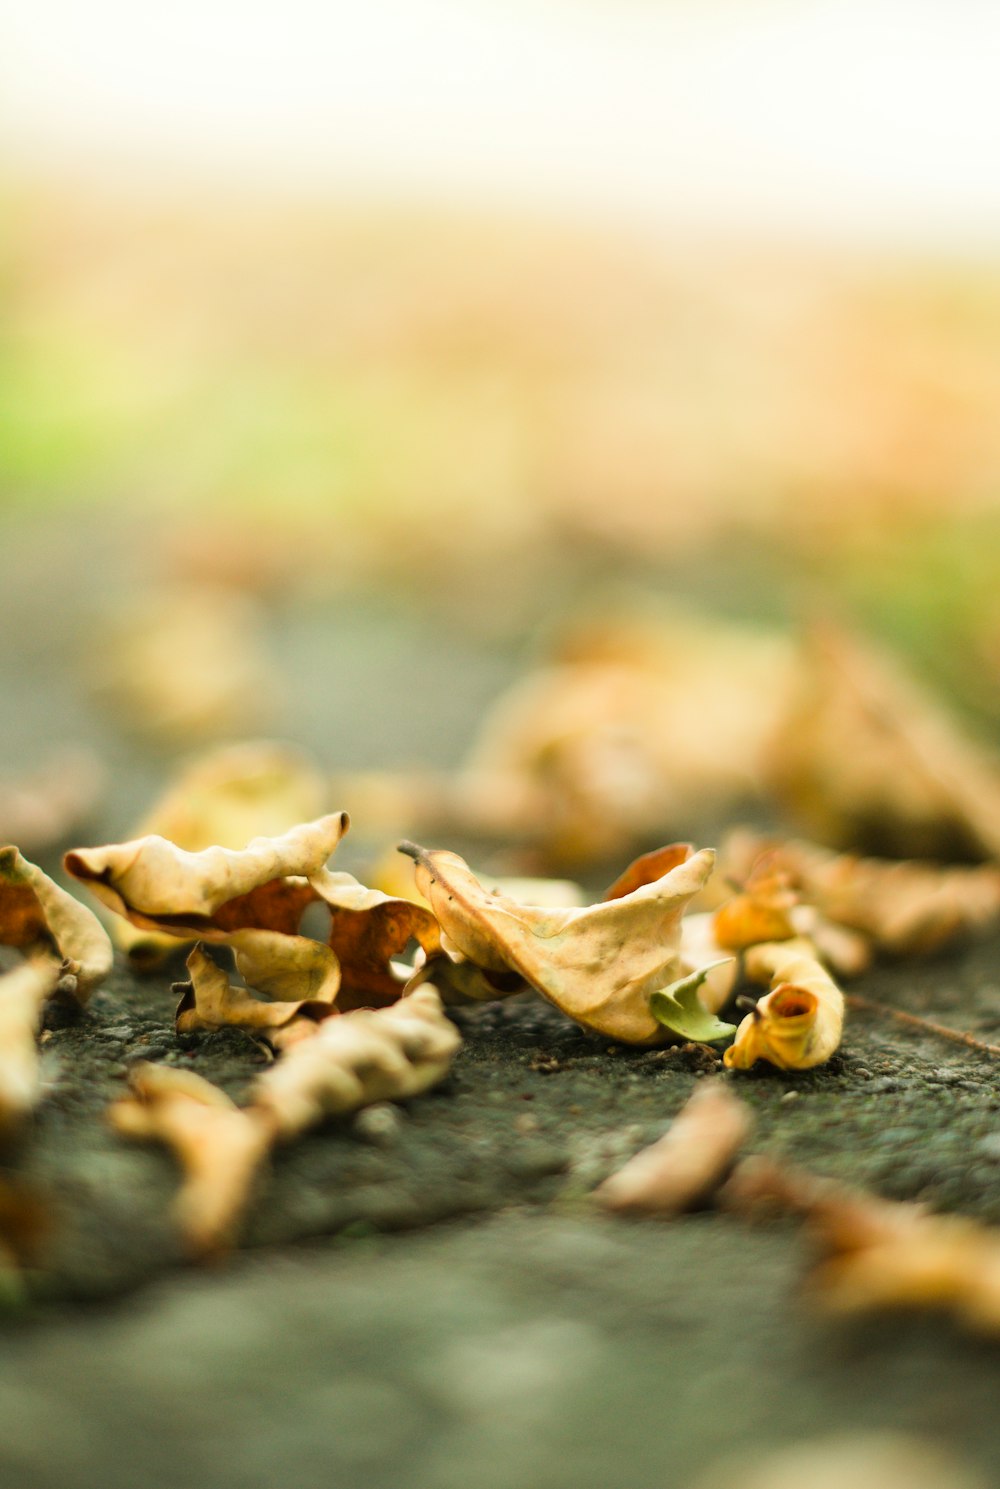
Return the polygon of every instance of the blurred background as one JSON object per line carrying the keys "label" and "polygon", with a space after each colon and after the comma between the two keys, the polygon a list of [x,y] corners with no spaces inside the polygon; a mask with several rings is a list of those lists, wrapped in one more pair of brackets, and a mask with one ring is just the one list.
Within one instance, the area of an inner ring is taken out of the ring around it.
{"label": "blurred background", "polygon": [[94,748],[121,774],[108,822],[123,831],[147,789],[146,756],[260,729],[312,746],[330,767],[454,763],[471,744],[481,710],[544,649],[565,618],[667,597],[735,619],[787,623],[822,609],[902,648],[922,673],[986,728],[998,721],[1000,393],[999,10],[974,0],[959,9],[933,0],[371,0],[364,5],[183,0],[156,14],[118,0],[39,0],[7,17],[0,63],[0,481],[4,708],[0,740],[10,770],[36,764],[46,742]]}

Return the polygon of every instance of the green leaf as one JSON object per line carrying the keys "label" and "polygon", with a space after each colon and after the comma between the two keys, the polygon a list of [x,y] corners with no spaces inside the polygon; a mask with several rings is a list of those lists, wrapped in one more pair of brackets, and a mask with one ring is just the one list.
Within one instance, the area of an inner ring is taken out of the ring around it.
{"label": "green leaf", "polygon": [[650,995],[650,1009],[656,1019],[672,1032],[683,1038],[699,1042],[712,1042],[731,1037],[735,1032],[736,1026],[721,1021],[705,1009],[698,996],[698,990],[711,970],[729,962],[733,958],[722,958]]}

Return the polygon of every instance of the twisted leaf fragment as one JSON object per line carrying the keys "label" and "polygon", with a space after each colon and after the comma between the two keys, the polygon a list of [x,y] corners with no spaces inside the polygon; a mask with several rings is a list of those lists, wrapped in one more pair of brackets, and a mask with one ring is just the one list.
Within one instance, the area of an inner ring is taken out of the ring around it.
{"label": "twisted leaf fragment", "polygon": [[113,955],[110,939],[93,912],[65,891],[36,866],[24,858],[15,846],[0,848],[0,943],[18,948],[28,954],[46,955],[61,963],[60,991],[71,993],[82,1005],[111,970]]}
{"label": "twisted leaf fragment", "polygon": [[810,1277],[812,1293],[825,1308],[841,1314],[857,1314],[875,1310],[922,1308],[947,1309],[969,1328],[993,1336],[1000,1335],[1000,1228],[983,1226],[963,1216],[933,1216],[921,1205],[891,1202],[762,1158],[751,1158],[738,1167],[724,1192],[728,1206],[743,1212],[791,1213],[803,1218],[821,1256]]}
{"label": "twisted leaf fragment", "polygon": [[731,1094],[720,1081],[701,1082],[662,1139],[641,1150],[598,1188],[594,1195],[601,1205],[616,1212],[653,1214],[668,1217],[692,1208],[712,1192],[724,1178],[753,1128],[753,1119],[748,1107]]}
{"label": "twisted leaf fragment", "polygon": [[182,994],[175,1016],[177,1033],[217,1030],[232,1027],[262,1033],[271,1043],[281,1046],[314,1031],[317,1024],[337,1012],[330,1003],[303,999],[289,1002],[265,1001],[254,997],[245,989],[231,985],[224,971],[215,964],[199,946],[186,958],[190,981],[174,985]]}
{"label": "twisted leaf fragment", "polygon": [[59,964],[52,959],[32,959],[0,977],[0,1137],[7,1137],[19,1128],[25,1118],[37,1104],[41,1095],[41,1077],[36,1039],[46,1001],[55,989],[60,976]]}
{"label": "twisted leaf fragment", "polygon": [[256,1081],[252,1095],[255,1107],[269,1116],[281,1140],[292,1138],[326,1117],[350,1112],[379,1101],[406,1099],[424,1092],[443,1079],[462,1040],[456,1028],[446,1017],[438,993],[427,983],[391,1006],[373,1010],[359,1009],[323,1023],[313,1038],[298,1043]]}
{"label": "twisted leaf fragment", "polygon": [[[740,831],[728,839],[720,855],[724,871],[744,880],[752,894],[760,884],[785,882],[798,904],[787,913],[796,934],[808,934],[818,943],[833,930],[849,932],[865,937],[878,951],[895,956],[933,954],[965,935],[994,924],[1000,917],[1000,868],[993,864],[947,866],[923,861],[870,858],[830,850],[801,840],[778,841]],[[816,916],[822,922],[817,935]]]}
{"label": "twisted leaf fragment", "polygon": [[107,1113],[111,1124],[125,1136],[163,1141],[173,1152],[185,1174],[172,1209],[187,1249],[197,1257],[216,1255],[232,1244],[255,1177],[271,1145],[274,1128],[261,1113],[241,1110],[216,1086],[192,1072],[144,1062],[134,1066],[129,1076],[131,1094],[112,1104]]}
{"label": "twisted leaf fragment", "polygon": [[783,1070],[807,1069],[826,1062],[840,1045],[844,1015],[844,996],[805,942],[784,942],[758,945],[747,955],[746,970],[751,979],[771,982],[771,989],[739,1025],[733,1045],[724,1053],[726,1067],[745,1070],[762,1059]]}
{"label": "twisted leaf fragment", "polygon": [[64,860],[68,872],[89,888],[107,906],[141,928],[166,931],[181,938],[224,939],[228,933],[248,926],[295,934],[304,909],[316,896],[304,879],[323,868],[350,824],[346,812],[339,812],[296,826],[277,838],[257,837],[239,851],[215,845],[192,853],[154,834],[123,844],[71,851]]}
{"label": "twisted leaf fragment", "polygon": [[[255,740],[219,747],[199,755],[186,766],[139,824],[136,836],[157,835],[192,853],[216,846],[239,850],[256,837],[278,835],[321,814],[327,797],[323,775],[303,752],[288,744],[267,740]],[[149,970],[178,946],[177,936],[116,920],[112,937],[138,969]]]}
{"label": "twisted leaf fragment", "polygon": [[162,1141],[172,1149],[185,1172],[175,1206],[175,1217],[188,1250],[197,1257],[211,1257],[232,1244],[262,1164],[276,1142],[293,1139],[328,1115],[349,1113],[376,1102],[405,1099],[425,1092],[445,1076],[461,1040],[433,988],[424,986],[389,1008],[356,1011],[322,1021],[312,1037],[293,1044],[253,1086],[251,1104],[240,1110],[221,1090],[191,1072],[145,1063],[130,1072],[131,1095],[111,1105],[108,1118],[123,1135]]}
{"label": "twisted leaf fragment", "polygon": [[345,1011],[353,1007],[376,1007],[390,1005],[400,997],[408,978],[395,972],[392,960],[404,952],[411,941],[416,941],[426,958],[441,952],[440,930],[434,914],[423,905],[367,888],[349,874],[321,869],[310,876],[311,886],[331,911],[329,942],[341,969],[341,989],[337,997],[338,1007]]}

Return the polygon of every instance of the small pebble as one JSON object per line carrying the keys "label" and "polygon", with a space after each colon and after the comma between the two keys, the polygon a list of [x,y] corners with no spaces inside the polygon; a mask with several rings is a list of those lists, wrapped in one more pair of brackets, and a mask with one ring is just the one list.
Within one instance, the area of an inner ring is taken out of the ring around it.
{"label": "small pebble", "polygon": [[398,1141],[402,1124],[402,1114],[399,1108],[389,1103],[377,1103],[362,1110],[355,1117],[352,1123],[352,1129],[355,1135],[372,1144],[382,1147],[390,1147]]}
{"label": "small pebble", "polygon": [[131,1026],[123,1025],[114,1025],[95,1031],[100,1035],[106,1038],[126,1042],[134,1038],[135,1031]]}
{"label": "small pebble", "polygon": [[528,1112],[517,1117],[514,1124],[517,1131],[523,1134],[529,1134],[538,1130],[540,1124],[537,1118]]}
{"label": "small pebble", "polygon": [[784,1103],[793,1101],[799,1098],[800,1093],[795,1090],[789,1090],[782,1095],[781,1100]]}
{"label": "small pebble", "polygon": [[143,1060],[155,1061],[160,1060],[168,1053],[164,1045],[151,1044],[130,1050],[125,1057],[126,1063],[133,1064]]}

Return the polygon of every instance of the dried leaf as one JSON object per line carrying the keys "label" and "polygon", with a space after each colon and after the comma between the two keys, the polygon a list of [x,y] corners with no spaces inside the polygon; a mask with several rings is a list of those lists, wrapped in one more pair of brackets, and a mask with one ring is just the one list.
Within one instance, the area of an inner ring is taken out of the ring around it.
{"label": "dried leaf", "polygon": [[341,969],[337,958],[327,945],[309,937],[247,927],[229,934],[223,939],[233,952],[237,970],[249,986],[277,1000],[303,999],[329,1004],[337,1001],[341,983]]}
{"label": "dried leaf", "polygon": [[805,943],[787,942],[759,945],[747,955],[745,968],[752,980],[771,981],[771,989],[740,1024],[733,1045],[725,1052],[724,1061],[728,1068],[747,1069],[762,1058],[782,1070],[807,1069],[826,1062],[840,1045],[844,1015],[844,996]]}
{"label": "dried leaf", "polygon": [[888,1308],[947,1308],[971,1328],[993,1335],[1000,1334],[1000,1228],[986,1228],[965,1217],[931,1215],[920,1205],[893,1203],[762,1159],[751,1159],[737,1169],[725,1192],[726,1204],[744,1212],[792,1213],[804,1218],[823,1255],[811,1278],[816,1297],[830,1310],[850,1314]]}
{"label": "dried leaf", "polygon": [[531,674],[500,700],[486,721],[476,747],[461,776],[459,790],[478,831],[486,824],[491,803],[502,802],[492,830],[540,843],[552,861],[574,863],[610,858],[676,817],[692,798],[708,798],[718,805],[755,793],[767,744],[787,704],[795,664],[794,649],[785,639],[682,614],[656,624],[610,616],[565,645],[561,662]]}
{"label": "dried leaf", "polygon": [[[192,760],[138,826],[136,836],[157,835],[192,853],[216,846],[239,850],[257,836],[275,836],[320,815],[327,800],[324,779],[309,757],[291,744],[261,740],[219,747]],[[127,952],[134,967],[150,970],[178,947],[177,937],[117,920],[112,932],[116,944]]]}
{"label": "dried leaf", "polygon": [[30,953],[48,953],[62,963],[60,991],[72,994],[82,1005],[111,970],[113,955],[110,939],[93,913],[22,856],[17,848],[11,846],[0,849],[0,942]]}
{"label": "dried leaf", "polygon": [[405,1099],[424,1092],[444,1078],[462,1038],[445,1015],[436,990],[427,983],[392,1006],[374,1010],[360,1009],[322,1023],[314,1037],[296,1045],[257,1080],[252,1093],[255,1107],[269,1119],[282,1140],[292,1138],[330,1115],[340,1115],[380,1101]]}
{"label": "dried leaf", "polygon": [[429,899],[448,942],[471,961],[488,972],[514,972],[577,1021],[613,1039],[642,1044],[660,1043],[670,1035],[649,1010],[649,996],[675,981],[680,971],[680,923],[685,907],[710,876],[715,858],[711,850],[702,850],[660,878],[620,898],[589,907],[557,910],[523,905],[485,889],[458,855],[442,850],[429,851],[404,843],[400,849],[416,860],[418,889]]}
{"label": "dried leaf", "polygon": [[640,1213],[672,1216],[692,1208],[713,1192],[726,1175],[753,1128],[753,1118],[748,1107],[731,1094],[720,1081],[706,1081],[698,1085],[664,1137],[638,1153],[598,1188],[594,1195],[605,1208],[621,1213]]}
{"label": "dried leaf", "polygon": [[199,946],[186,959],[191,982],[175,984],[174,990],[183,993],[174,1018],[178,1033],[233,1027],[264,1032],[270,1037],[297,1019],[309,1020],[314,1025],[336,1012],[330,1003],[302,999],[289,1002],[263,1001],[252,996],[247,989],[231,985],[224,971],[215,964]]}
{"label": "dried leaf", "polygon": [[273,1126],[260,1112],[239,1110],[221,1090],[192,1072],[142,1062],[129,1071],[130,1095],[110,1105],[107,1117],[119,1132],[129,1137],[159,1140],[171,1148],[182,1167],[185,1177],[172,1209],[185,1244],[192,1255],[203,1258],[219,1254],[231,1245],[251,1193],[253,1182],[273,1140]]}
{"label": "dried leaf", "polygon": [[392,962],[415,940],[426,956],[433,956],[441,951],[440,929],[433,913],[423,905],[366,888],[350,874],[321,870],[310,874],[310,883],[332,913],[329,942],[341,969],[341,984],[336,1003],[343,1012],[355,1007],[383,1007],[400,998],[409,976],[398,976]]}
{"label": "dried leaf", "polygon": [[634,859],[605,892],[603,899],[607,901],[621,898],[644,886],[659,879],[675,867],[687,861],[696,851],[691,843],[673,843],[643,854]]}
{"label": "dried leaf", "polygon": [[294,936],[305,907],[316,898],[305,877],[322,869],[349,825],[347,813],[337,813],[297,826],[277,838],[256,838],[240,851],[215,846],[191,853],[154,834],[124,844],[71,851],[64,860],[69,873],[88,886],[104,904],[139,927],[170,932],[182,939],[224,940],[230,932],[245,928],[268,929]]}
{"label": "dried leaf", "polygon": [[37,1104],[41,1095],[41,1080],[36,1037],[41,1023],[45,1002],[55,989],[60,975],[60,965],[52,959],[34,959],[0,977],[0,1138],[6,1138],[16,1131]]}
{"label": "dried leaf", "polygon": [[827,844],[901,856],[935,857],[944,861],[1000,856],[1000,761],[961,732],[956,722],[903,670],[898,661],[829,625],[814,627],[805,640],[798,693],[771,748],[766,775],[772,789],[810,833]]}
{"label": "dried leaf", "polygon": [[721,947],[736,951],[764,942],[774,942],[793,938],[797,934],[791,915],[798,901],[791,875],[784,870],[778,857],[765,853],[756,860],[740,892],[724,903],[715,914],[714,927],[715,939]]}
{"label": "dried leaf", "polygon": [[518,972],[495,972],[482,969],[455,951],[438,954],[417,965],[406,985],[407,993],[427,982],[432,983],[446,1006],[459,1006],[470,1003],[501,1000],[513,995],[528,992],[528,986]]}
{"label": "dried leaf", "polygon": [[[1000,917],[1000,868],[993,865],[947,867],[911,860],[896,861],[841,854],[801,841],[777,842],[741,832],[724,845],[721,860],[727,871],[734,871],[750,857],[770,866],[771,874],[784,873],[802,903],[790,913],[795,928],[821,939],[827,932],[810,920],[807,905],[827,922],[867,937],[878,950],[893,955],[925,955],[939,950],[968,933],[990,925]],[[853,953],[842,941],[842,957],[848,960]]]}

